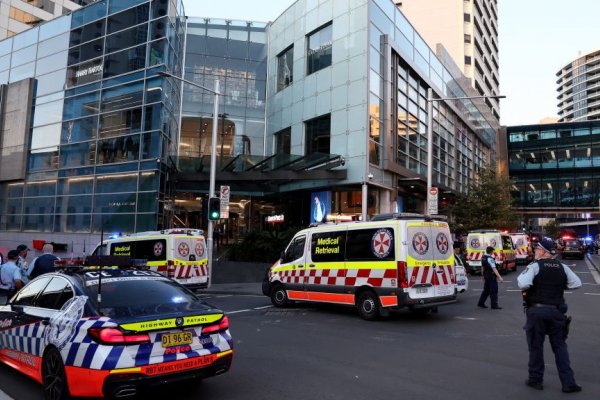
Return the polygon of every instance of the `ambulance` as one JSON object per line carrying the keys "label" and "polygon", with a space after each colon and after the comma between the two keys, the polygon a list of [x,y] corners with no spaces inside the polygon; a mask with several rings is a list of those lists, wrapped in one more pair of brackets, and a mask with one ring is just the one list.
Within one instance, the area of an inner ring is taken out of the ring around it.
{"label": "ambulance", "polygon": [[297,233],[292,239],[280,258],[268,271],[262,289],[276,307],[284,307],[296,301],[342,304],[357,307],[359,315],[366,320],[373,320],[389,314],[390,310],[405,308],[421,313],[437,310],[437,306],[454,303],[457,295],[452,239],[445,217],[407,213],[376,216],[369,222],[327,223],[313,225]]}
{"label": "ambulance", "polygon": [[149,269],[156,271],[191,289],[208,288],[209,278],[207,249],[203,231],[198,229],[167,229],[159,231],[149,231],[112,237],[97,246],[92,255],[103,255],[128,256],[133,259],[145,259]]}
{"label": "ambulance", "polygon": [[516,262],[526,264],[530,263],[533,259],[533,252],[530,239],[526,233],[520,232],[510,233],[513,244],[515,248]]}
{"label": "ambulance", "polygon": [[482,229],[469,232],[467,239],[467,250],[466,257],[467,271],[470,273],[481,273],[481,261],[487,247],[490,246],[494,248],[492,255],[496,261],[498,272],[505,273],[512,270],[516,270],[516,260],[515,251],[511,236],[498,230],[490,229]]}

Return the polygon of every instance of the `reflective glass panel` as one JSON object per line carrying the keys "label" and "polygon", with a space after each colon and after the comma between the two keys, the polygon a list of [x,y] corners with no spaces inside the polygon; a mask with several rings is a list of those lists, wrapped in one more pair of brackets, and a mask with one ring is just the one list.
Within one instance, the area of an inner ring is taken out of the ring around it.
{"label": "reflective glass panel", "polygon": [[144,68],[146,55],[146,45],[142,45],[134,48],[111,54],[105,58],[104,67],[104,78],[122,74],[139,69]]}
{"label": "reflective glass panel", "polygon": [[37,46],[35,45],[30,46],[14,52],[13,53],[11,66],[13,67],[27,63],[35,60],[37,52]]}
{"label": "reflective glass panel", "polygon": [[68,64],[71,65],[80,63],[103,55],[104,39],[100,38],[84,44],[80,46],[73,47],[69,50],[68,57]]}
{"label": "reflective glass panel", "polygon": [[93,22],[93,23],[85,25],[71,31],[70,38],[70,46],[76,46],[86,42],[100,38],[104,36],[105,32],[106,25],[104,19]]}
{"label": "reflective glass panel", "polygon": [[63,101],[54,101],[56,102],[45,103],[47,104],[38,105],[35,107],[33,123],[34,126],[39,126],[61,121],[62,119]]}
{"label": "reflective glass panel", "polygon": [[107,36],[106,39],[106,52],[109,53],[126,48],[138,45],[147,41],[147,33],[148,25],[144,24]]}
{"label": "reflective glass panel", "polygon": [[65,16],[56,18],[41,25],[40,24],[39,40],[43,40],[69,31],[71,24],[71,15],[67,15]]}
{"label": "reflective glass panel", "polygon": [[332,49],[332,25],[330,24],[307,36],[308,37],[307,58],[307,74],[310,74],[331,65],[332,55],[331,51]]}
{"label": "reflective glass panel", "polygon": [[58,146],[60,139],[60,124],[54,124],[41,127],[34,128],[32,132],[31,146],[31,150],[54,146]]}
{"label": "reflective glass panel", "polygon": [[42,76],[38,76],[37,81],[36,92],[36,96],[42,96],[50,93],[59,92],[62,94],[62,90],[65,84],[66,70],[62,69],[55,72]]}
{"label": "reflective glass panel", "polygon": [[62,126],[61,143],[71,143],[89,140],[96,138],[98,117],[94,115],[93,117],[83,118],[71,121],[64,122]]}
{"label": "reflective glass panel", "polygon": [[69,33],[65,33],[51,39],[43,41],[38,44],[37,58],[40,58],[54,54],[68,49],[68,45]]}
{"label": "reflective glass panel", "polygon": [[142,109],[140,108],[131,109],[102,114],[100,117],[100,137],[108,137],[137,132],[141,131]]}
{"label": "reflective glass panel", "polygon": [[107,0],[98,0],[93,4],[75,11],[73,12],[72,16],[71,27],[75,28],[88,23],[103,17],[107,14]]}
{"label": "reflective glass panel", "polygon": [[94,164],[95,142],[82,142],[70,145],[62,145],[60,151],[60,164],[61,168],[70,167],[74,167],[90,165]]}
{"label": "reflective glass panel", "polygon": [[98,143],[98,164],[116,163],[119,162],[134,161],[139,159],[139,149],[140,139],[139,135],[130,135],[128,136],[122,136],[114,138],[101,140]]}
{"label": "reflective glass panel", "polygon": [[65,120],[86,116],[98,113],[99,101],[99,92],[93,92],[66,99],[64,105],[63,116]]}
{"label": "reflective glass panel", "polygon": [[107,30],[107,34],[113,33],[148,21],[149,13],[149,6],[147,3],[139,6],[111,16],[108,19]]}
{"label": "reflective glass panel", "polygon": [[41,75],[64,68],[67,64],[67,51],[63,51],[44,58],[38,59],[36,63],[36,74],[37,76]]}

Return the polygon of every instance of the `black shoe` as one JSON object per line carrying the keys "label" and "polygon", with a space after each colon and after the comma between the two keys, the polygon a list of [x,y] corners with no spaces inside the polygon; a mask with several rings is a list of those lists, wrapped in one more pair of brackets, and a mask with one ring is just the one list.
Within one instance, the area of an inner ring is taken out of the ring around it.
{"label": "black shoe", "polygon": [[483,308],[489,308],[484,304],[478,304],[478,307]]}
{"label": "black shoe", "polygon": [[[530,387],[537,390],[543,390],[543,386],[542,382],[531,381],[530,379],[526,380],[525,384]],[[564,391],[564,388],[563,389]]]}
{"label": "black shoe", "polygon": [[494,306],[496,307],[490,307],[493,309],[502,309],[502,307],[498,306]]}
{"label": "black shoe", "polygon": [[582,387],[576,384],[574,384],[574,385],[562,387],[562,392],[567,393],[573,393],[580,392],[582,391]]}

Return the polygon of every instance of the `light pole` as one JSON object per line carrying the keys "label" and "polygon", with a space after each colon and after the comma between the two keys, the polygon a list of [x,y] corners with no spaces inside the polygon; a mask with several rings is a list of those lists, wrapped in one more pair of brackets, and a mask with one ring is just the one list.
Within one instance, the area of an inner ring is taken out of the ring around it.
{"label": "light pole", "polygon": [[[214,89],[210,89],[201,85],[163,71],[158,73],[160,76],[173,78],[187,84],[213,93],[214,97],[211,147],[210,170],[209,198],[214,196],[215,190],[216,164],[216,153],[217,131],[219,107],[219,97],[221,94],[219,91],[219,82],[216,78]],[[213,234],[214,228],[212,220],[208,219],[207,257],[208,259],[208,274],[209,278],[207,287],[210,287],[211,283],[213,256]]]}
{"label": "light pole", "polygon": [[227,113],[223,113],[218,116],[222,118],[221,131],[221,139],[220,156],[220,160],[221,164],[223,163],[224,149],[225,129],[225,119],[230,115]]}
{"label": "light pole", "polygon": [[432,186],[433,164],[433,102],[436,101],[462,100],[482,98],[482,99],[489,98],[499,99],[507,97],[502,95],[480,96],[470,96],[446,98],[433,98],[433,92],[431,88],[428,88],[427,93],[427,201],[426,210],[428,214],[437,214],[437,210],[433,213],[429,213],[430,207],[430,203],[434,201],[434,197],[431,193]]}

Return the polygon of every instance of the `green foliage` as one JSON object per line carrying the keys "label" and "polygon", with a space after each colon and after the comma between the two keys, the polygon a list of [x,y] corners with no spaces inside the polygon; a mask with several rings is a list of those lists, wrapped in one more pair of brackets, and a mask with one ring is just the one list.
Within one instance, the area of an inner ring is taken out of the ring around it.
{"label": "green foliage", "polygon": [[544,231],[548,237],[549,236],[555,238],[559,237],[562,229],[559,222],[558,221],[554,219],[548,223],[544,226]]}
{"label": "green foliage", "polygon": [[518,218],[512,207],[513,201],[510,190],[513,183],[509,178],[498,177],[494,169],[489,168],[480,171],[478,179],[472,181],[464,195],[459,195],[456,202],[451,208],[452,221],[450,225],[453,232],[464,233],[476,229],[494,228],[499,229],[516,229]]}
{"label": "green foliage", "polygon": [[303,228],[295,228],[290,228],[284,231],[269,231],[251,232],[239,243],[231,247],[231,249],[228,255],[228,259],[232,261],[261,262],[275,262],[278,258],[296,232]]}

